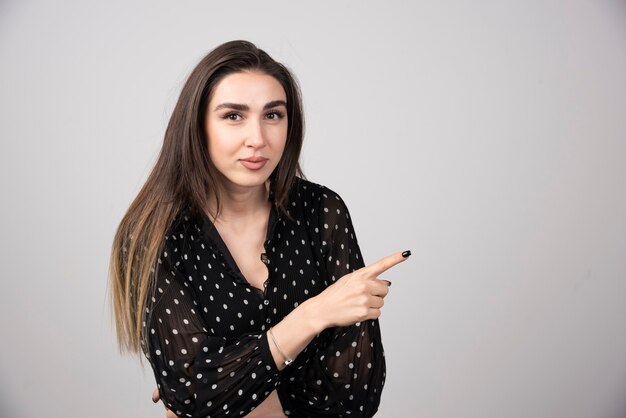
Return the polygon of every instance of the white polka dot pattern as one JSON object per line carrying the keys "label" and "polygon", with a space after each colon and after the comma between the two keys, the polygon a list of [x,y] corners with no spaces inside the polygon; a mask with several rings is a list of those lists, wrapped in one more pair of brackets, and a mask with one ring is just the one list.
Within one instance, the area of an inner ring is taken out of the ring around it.
{"label": "white polka dot pattern", "polygon": [[246,281],[216,230],[204,214],[183,213],[165,238],[165,247],[159,261],[153,295],[146,316],[143,348],[153,368],[162,400],[180,417],[199,417],[244,416],[261,403],[273,390],[277,390],[286,415],[290,417],[370,417],[377,411],[385,376],[384,354],[377,321],[365,321],[348,327],[327,329],[317,336],[290,366],[279,373],[269,350],[266,330],[307,299],[318,294],[340,277],[364,265],[347,208],[341,198],[329,189],[299,178],[290,194],[287,217],[271,211],[263,259],[268,268],[268,278],[263,289],[254,288]]}

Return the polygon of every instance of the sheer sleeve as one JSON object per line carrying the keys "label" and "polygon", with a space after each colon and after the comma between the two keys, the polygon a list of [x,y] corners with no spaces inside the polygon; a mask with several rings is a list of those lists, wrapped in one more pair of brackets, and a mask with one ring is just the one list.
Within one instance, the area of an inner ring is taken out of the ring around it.
{"label": "sheer sleeve", "polygon": [[224,338],[210,335],[200,313],[196,299],[182,272],[177,269],[176,264],[168,261],[173,256],[166,253],[160,258],[156,273],[156,284],[146,317],[146,335],[143,349],[152,366],[162,401],[180,417],[207,417],[242,416],[247,414],[264,400],[279,383],[278,371],[270,353],[266,334],[244,334],[233,343],[227,344]]}
{"label": "sheer sleeve", "polygon": [[[385,377],[385,360],[378,320],[369,320],[346,327],[338,327],[325,330],[314,342],[316,346],[310,346],[306,363],[291,371],[287,369],[283,371],[292,375],[288,378],[290,395],[286,402],[295,401],[294,410],[300,408],[302,413],[295,416],[316,417],[372,417],[378,408]],[[364,266],[362,258],[348,209],[341,198],[329,189],[323,187],[320,198],[320,253],[329,285],[346,274]]]}

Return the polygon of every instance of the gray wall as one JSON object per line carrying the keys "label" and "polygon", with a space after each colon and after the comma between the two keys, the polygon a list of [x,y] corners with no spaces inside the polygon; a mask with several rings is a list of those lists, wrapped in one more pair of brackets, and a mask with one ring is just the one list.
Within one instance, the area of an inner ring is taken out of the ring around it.
{"label": "gray wall", "polygon": [[308,178],[338,191],[350,206],[364,255],[369,263],[395,250],[412,249],[415,256],[386,276],[394,282],[381,320],[388,359],[388,379],[379,417],[617,418],[626,415],[626,33],[626,5],[616,0],[524,1],[310,2],[123,1],[5,1],[0,2],[0,195],[2,199],[0,223],[0,415],[10,417],[165,417],[161,406],[151,404],[152,372],[116,351],[106,290],[109,249],[116,225],[146,177],[158,151],[166,122],[185,76],[201,56],[221,42],[237,38],[250,39],[292,68],[302,83],[308,127],[303,162]]}

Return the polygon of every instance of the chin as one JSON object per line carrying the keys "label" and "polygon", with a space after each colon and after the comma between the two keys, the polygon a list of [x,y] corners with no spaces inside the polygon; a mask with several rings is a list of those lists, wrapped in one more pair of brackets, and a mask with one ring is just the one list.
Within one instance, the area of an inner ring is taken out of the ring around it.
{"label": "chin", "polygon": [[253,188],[257,187],[264,186],[269,179],[269,175],[247,175],[245,176],[234,176],[230,178],[226,178],[226,182],[231,185],[236,187],[249,188]]}

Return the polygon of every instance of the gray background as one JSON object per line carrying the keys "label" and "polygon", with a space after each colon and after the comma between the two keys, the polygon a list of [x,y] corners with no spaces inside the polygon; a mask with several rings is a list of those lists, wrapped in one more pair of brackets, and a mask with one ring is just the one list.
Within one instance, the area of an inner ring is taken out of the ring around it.
{"label": "gray background", "polygon": [[339,192],[350,207],[366,261],[371,262],[395,250],[413,249],[414,256],[385,277],[394,282],[381,320],[388,361],[388,378],[379,417],[617,418],[626,416],[626,39],[626,4],[615,0],[525,1],[312,2],[110,1],[0,1],[0,194],[2,201],[0,223],[0,416],[10,417],[164,417],[162,407],[151,404],[152,372],[116,351],[107,293],[108,256],[114,230],[155,160],[169,115],[185,76],[205,53],[225,40],[249,39],[292,68],[302,84],[308,127],[303,162],[307,177]]}

